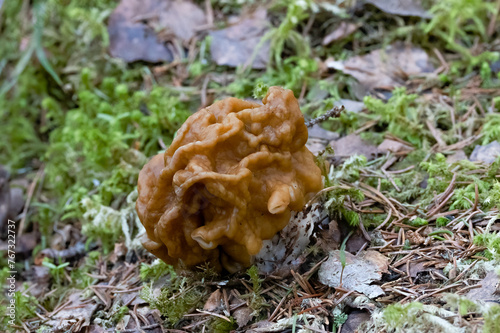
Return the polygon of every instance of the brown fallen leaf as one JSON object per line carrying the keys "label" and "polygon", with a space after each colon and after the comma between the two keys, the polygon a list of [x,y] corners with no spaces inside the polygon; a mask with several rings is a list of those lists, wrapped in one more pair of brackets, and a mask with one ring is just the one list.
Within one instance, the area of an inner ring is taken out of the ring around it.
{"label": "brown fallen leaf", "polygon": [[346,99],[340,99],[339,101],[334,103],[334,106],[339,106],[343,105],[345,108],[345,110],[350,112],[357,113],[361,112],[365,107],[364,103],[358,101]]}
{"label": "brown fallen leaf", "polygon": [[32,296],[38,298],[51,290],[49,289],[51,276],[49,268],[44,266],[40,266],[32,265],[27,273],[28,279],[29,277],[29,282],[30,286],[34,286],[30,289]]}
{"label": "brown fallen leaf", "polygon": [[217,289],[210,295],[205,304],[203,308],[203,310],[207,311],[212,312],[220,308],[223,304],[223,298],[222,293],[220,289]]}
{"label": "brown fallen leaf", "polygon": [[358,134],[350,134],[335,141],[331,141],[330,144],[334,150],[336,158],[345,158],[349,157],[353,155],[362,155],[366,156],[368,160],[374,159],[379,152],[376,146],[366,141],[362,140]]}
{"label": "brown fallen leaf", "polygon": [[493,163],[498,156],[500,156],[500,144],[498,141],[494,141],[484,146],[476,145],[476,146],[471,154],[469,159],[474,162],[481,161],[489,164]]}
{"label": "brown fallen leaf", "polygon": [[136,292],[130,292],[122,294],[121,297],[122,304],[127,305],[132,307],[136,305],[143,305],[148,303],[140,297],[140,292],[138,291],[134,291]]}
{"label": "brown fallen leaf", "polygon": [[360,230],[358,228],[357,232],[353,233],[349,238],[346,243],[346,251],[352,253],[356,253],[362,249],[368,241]]}
{"label": "brown fallen leaf", "polygon": [[[265,42],[260,46],[261,39],[269,29],[269,23],[266,18],[268,12],[263,8],[259,8],[247,16],[242,18],[236,23],[227,28],[210,32],[210,36],[212,37],[211,50],[212,59],[219,65],[235,67],[242,65],[258,69],[266,68],[270,53],[270,42]],[[256,54],[253,52],[259,47]]]}
{"label": "brown fallen leaf", "polygon": [[319,124],[316,124],[309,128],[308,131],[309,138],[315,138],[322,139],[328,141],[335,140],[339,138],[339,134],[335,132],[329,131],[322,128]]}
{"label": "brown fallen leaf", "polygon": [[[150,62],[172,61],[174,57],[173,50],[164,43],[175,38],[185,42],[192,38],[200,27],[206,24],[205,14],[199,7],[189,0],[122,0],[110,16],[108,23],[108,31],[110,39],[110,52],[112,56],[120,58],[128,62],[132,62],[140,60]],[[161,37],[155,32],[160,32]]]}
{"label": "brown fallen leaf", "polygon": [[66,305],[61,310],[50,316],[50,320],[43,324],[52,328],[52,332],[66,332],[68,331],[77,332],[89,326],[92,316],[98,307],[98,304],[93,301],[85,302],[80,299],[81,294],[82,294],[80,290],[75,290],[75,292],[69,295]]}
{"label": "brown fallen leaf", "polygon": [[426,52],[422,48],[404,44],[399,42],[388,46],[385,50],[381,49],[375,50],[365,55],[353,57],[343,61],[336,61],[330,60],[326,62],[327,67],[336,69],[352,76],[368,89],[382,89],[391,91],[396,87],[404,85],[410,75],[419,75],[433,72],[434,68],[430,61]]}
{"label": "brown fallen leaf", "polygon": [[398,141],[390,139],[384,139],[384,140],[377,148],[379,152],[384,154],[389,152],[393,153],[397,153],[406,152],[413,150],[413,147],[410,146]]}
{"label": "brown fallen leaf", "polygon": [[270,322],[266,320],[260,321],[254,324],[248,329],[244,332],[251,333],[257,333],[280,332],[293,332],[292,327],[303,327],[303,322],[308,326],[307,329],[303,329],[295,330],[297,332],[328,332],[325,330],[326,326],[324,320],[322,317],[314,315],[308,313],[304,313],[298,316],[285,317],[274,322]]}
{"label": "brown fallen leaf", "polygon": [[235,319],[237,323],[239,328],[246,326],[254,316],[253,315],[253,310],[247,306],[243,306],[233,311],[232,315]]}
{"label": "brown fallen leaf", "polygon": [[372,282],[381,280],[382,273],[388,273],[388,259],[382,254],[375,251],[364,251],[357,256],[345,251],[345,259],[346,265],[342,274],[342,264],[340,258],[340,251],[336,250],[331,252],[328,260],[323,263],[320,268],[318,273],[319,281],[324,284],[333,288],[340,287],[342,280],[342,287],[348,290],[353,290],[363,294],[371,299],[385,294],[380,286],[371,284]]}
{"label": "brown fallen leaf", "polygon": [[[415,262],[411,260],[410,259],[409,266],[409,274],[412,278],[416,278],[423,273],[427,273],[432,271],[436,271],[441,273],[442,275],[442,270],[437,269],[434,267],[425,266],[426,262],[425,261]],[[408,273],[406,264],[403,264],[399,266],[398,265],[397,269]]]}
{"label": "brown fallen leaf", "polygon": [[447,156],[447,162],[451,164],[462,160],[466,160],[468,158],[463,150],[457,150],[452,154]]}
{"label": "brown fallen leaf", "polygon": [[370,312],[366,311],[355,310],[349,314],[346,322],[343,324],[340,332],[343,333],[353,333],[358,332],[358,327],[363,323],[370,320],[371,316]]}
{"label": "brown fallen leaf", "polygon": [[122,242],[120,243],[115,243],[114,250],[111,254],[108,259],[111,263],[115,264],[119,261],[124,259],[128,251],[128,249],[124,243]]}
{"label": "brown fallen leaf", "polygon": [[91,333],[105,333],[106,331],[105,329],[97,325],[96,325],[93,324],[89,326],[88,332]]}
{"label": "brown fallen leaf", "polygon": [[315,155],[325,150],[326,147],[330,141],[338,139],[339,135],[338,133],[326,130],[321,127],[317,124],[313,125],[308,131],[309,136],[306,145],[307,148]]}
{"label": "brown fallen leaf", "polygon": [[324,140],[317,138],[313,138],[309,137],[306,146],[314,155],[317,155],[325,150],[328,144],[328,142]]}
{"label": "brown fallen leaf", "polygon": [[357,24],[352,23],[343,21],[340,24],[337,28],[323,38],[322,44],[324,45],[328,45],[333,42],[336,41],[343,39],[347,37],[356,31],[359,27],[359,25]]}
{"label": "brown fallen leaf", "polygon": [[122,328],[122,331],[129,332],[138,332],[157,333],[161,333],[165,332],[162,326],[163,321],[160,312],[156,309],[151,309],[147,306],[142,307],[138,307],[136,311],[134,310],[136,317],[141,318],[141,321],[135,320],[131,318],[126,321],[124,320],[127,316],[123,317],[122,321],[116,326]]}
{"label": "brown fallen leaf", "polygon": [[315,224],[319,224],[323,219],[327,218],[327,212],[319,202],[311,204],[310,208],[295,214],[285,228],[275,235],[272,239],[263,241],[263,245],[261,251],[254,257],[254,262],[261,272],[279,276],[285,276],[289,274],[291,269],[294,269],[304,262],[303,253],[306,248],[310,243],[310,239],[313,234]]}
{"label": "brown fallen leaf", "polygon": [[315,244],[318,246],[326,253],[332,250],[337,250],[341,241],[341,236],[342,234],[336,220],[333,219],[328,222],[328,225],[320,225],[319,230],[316,234],[317,243]]}
{"label": "brown fallen leaf", "polygon": [[481,286],[480,288],[472,289],[468,292],[467,297],[468,299],[475,300],[487,301],[496,300],[500,300],[500,296],[496,293],[497,287],[500,282],[499,276],[497,275],[495,271],[488,271],[486,275],[479,283]]}
{"label": "brown fallen leaf", "polygon": [[[40,232],[36,230],[30,231],[32,232],[22,234],[21,236],[16,235],[16,258],[23,259],[31,257],[34,249],[39,245],[40,241]],[[7,240],[0,240],[0,251],[7,251],[11,243]]]}
{"label": "brown fallen leaf", "polygon": [[421,0],[365,0],[365,3],[371,4],[375,6],[381,10],[387,13],[402,16],[412,16],[424,18],[430,18],[433,16],[422,7],[422,3]]}

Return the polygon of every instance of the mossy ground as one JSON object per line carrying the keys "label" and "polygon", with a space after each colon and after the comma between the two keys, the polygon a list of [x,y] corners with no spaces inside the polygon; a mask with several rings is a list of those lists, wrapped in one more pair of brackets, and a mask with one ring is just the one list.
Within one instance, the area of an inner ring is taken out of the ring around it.
{"label": "mossy ground", "polygon": [[[147,326],[146,317],[120,295],[125,289],[143,296],[145,302],[138,305],[157,309],[164,327],[196,332],[203,328],[214,332],[245,331],[254,321],[292,318],[293,328],[316,324],[316,317],[330,331],[341,325],[360,299],[344,298],[346,291],[330,289],[317,282],[315,265],[328,254],[324,247],[313,245],[299,272],[284,280],[259,277],[255,269],[228,277],[220,277],[208,268],[176,274],[171,268],[156,262],[142,250],[135,236],[142,231],[133,207],[138,172],[148,158],[168,146],[182,122],[203,103],[229,96],[244,98],[261,97],[268,86],[279,85],[293,90],[307,119],[326,113],[340,99],[363,100],[365,107],[362,112],[345,112],[338,118],[323,122],[322,127],[343,135],[355,133],[376,144],[389,137],[404,143],[412,150],[399,154],[387,154],[368,161],[365,156],[353,156],[342,162],[334,161],[328,148],[317,159],[325,175],[325,205],[343,228],[343,237],[358,230],[371,232],[383,223],[367,247],[382,252],[390,259],[391,271],[380,283],[387,295],[375,301],[365,300],[365,307],[375,311],[365,330],[400,331],[459,328],[469,331],[498,332],[499,306],[468,301],[466,297],[442,300],[443,292],[466,293],[468,284],[477,283],[484,275],[484,266],[499,270],[500,248],[497,217],[500,204],[500,157],[492,163],[472,162],[466,159],[450,163],[446,158],[460,149],[469,157],[475,146],[500,141],[499,91],[500,27],[497,2],[482,0],[423,1],[433,18],[404,17],[383,12],[372,5],[352,7],[345,1],[324,2],[279,0],[267,5],[271,29],[264,37],[272,45],[268,68],[259,70],[216,66],[209,56],[210,37],[201,32],[189,57],[179,59],[174,67],[140,62],[129,64],[108,55],[107,19],[118,2],[107,0],[51,0],[43,1],[0,1],[0,163],[11,172],[11,186],[25,188],[26,211],[14,218],[22,224],[23,241],[31,234],[37,241],[19,253],[16,260],[18,291],[15,295],[17,310],[13,326],[1,315],[0,330],[51,331],[49,319],[75,290],[98,305],[90,321],[112,331],[130,319]],[[384,94],[375,91],[360,95],[358,82],[352,77],[326,67],[326,59],[342,60],[368,53],[396,42],[410,43],[425,49],[436,69],[433,76],[406,78],[402,86]],[[211,7],[218,17],[238,15],[261,1],[210,0]],[[321,41],[341,20],[358,26],[355,32],[325,47]],[[425,272],[414,278],[406,271],[409,260],[421,260],[437,273]],[[220,306],[206,312],[198,312],[217,288],[224,291]],[[249,320],[240,329],[235,318],[238,308],[250,308]],[[7,253],[0,258],[2,283],[8,276]],[[1,293],[0,313],[6,313],[9,297]],[[110,285],[103,293],[99,284]],[[43,290],[33,297],[33,288]],[[195,1],[204,9],[205,1]]]}

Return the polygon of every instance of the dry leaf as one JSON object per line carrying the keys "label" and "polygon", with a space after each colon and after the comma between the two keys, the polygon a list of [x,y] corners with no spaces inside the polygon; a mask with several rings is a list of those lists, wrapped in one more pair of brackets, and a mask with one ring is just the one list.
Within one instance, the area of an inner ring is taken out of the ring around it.
{"label": "dry leaf", "polygon": [[486,275],[479,283],[481,286],[480,288],[472,289],[468,292],[467,297],[468,299],[475,300],[487,301],[496,300],[500,300],[500,296],[496,293],[497,287],[500,282],[499,277],[494,271],[488,271]]}
{"label": "dry leaf", "polygon": [[[269,29],[269,24],[266,18],[267,12],[264,8],[259,8],[247,17],[243,18],[237,23],[225,29],[210,32],[210,36],[212,37],[211,50],[212,59],[219,65],[235,67],[242,65],[248,66],[253,59],[250,67],[260,69],[266,68],[270,52],[270,42],[265,42],[261,45],[259,45],[263,36]],[[254,59],[252,58],[257,47],[259,47]]]}
{"label": "dry leaf", "polygon": [[328,260],[321,265],[318,275],[320,282],[331,287],[340,287],[341,277],[342,276],[342,287],[349,290],[353,290],[363,294],[370,298],[374,298],[382,295],[385,293],[379,285],[371,285],[372,282],[381,280],[382,273],[387,273],[388,269],[388,265],[387,258],[381,253],[374,251],[369,251],[363,252],[359,255],[355,256],[348,252],[345,252],[345,258],[346,266],[342,273],[342,264],[340,258],[340,251],[331,251]]}
{"label": "dry leaf", "polygon": [[327,45],[335,41],[337,41],[349,36],[350,35],[356,31],[359,27],[359,25],[357,24],[352,23],[343,21],[340,24],[337,28],[327,35],[324,38],[322,42],[323,45]]}
{"label": "dry leaf", "polygon": [[326,130],[322,128],[319,124],[315,124],[315,125],[308,129],[308,132],[309,138],[313,138],[322,139],[328,141],[334,140],[338,139],[339,135],[338,133]]}
{"label": "dry leaf", "polygon": [[61,310],[52,316],[51,316],[49,321],[44,324],[52,328],[52,332],[65,332],[70,331],[77,332],[84,328],[89,326],[91,318],[98,306],[94,301],[84,303],[80,298],[81,294],[81,291],[77,291],[68,297],[69,303]]}
{"label": "dry leaf", "polygon": [[237,323],[239,328],[246,326],[254,316],[252,315],[253,311],[252,309],[247,306],[242,306],[233,311],[232,315],[235,319]]}
{"label": "dry leaf", "polygon": [[321,139],[317,138],[312,138],[310,137],[307,142],[306,145],[307,148],[315,155],[317,155],[325,150],[328,143]]}
{"label": "dry leaf", "polygon": [[357,113],[361,112],[365,107],[364,103],[362,102],[346,99],[340,99],[339,101],[334,103],[335,106],[339,106],[343,105],[346,111]]}
{"label": "dry leaf", "polygon": [[[205,14],[200,8],[190,1],[168,0],[122,0],[110,16],[108,26],[108,30],[110,38],[110,52],[112,56],[121,58],[127,62],[132,62],[140,60],[150,62],[173,61],[173,53],[164,42],[173,38],[186,42],[194,36],[198,28],[206,24]],[[165,38],[160,39],[156,32],[160,32]]]}
{"label": "dry leaf", "polygon": [[[255,324],[248,330],[246,332],[250,333],[277,332],[284,332],[292,331],[291,328],[294,327],[299,328],[295,331],[298,333],[315,332],[325,332],[324,320],[322,317],[313,315],[311,314],[305,313],[297,317],[294,316],[287,318],[286,317],[279,320],[275,323],[264,320]],[[303,326],[302,323],[304,320],[308,326],[308,329],[302,329]]]}
{"label": "dry leaf", "polygon": [[325,150],[326,147],[330,141],[338,139],[339,135],[338,133],[330,131],[324,129],[317,124],[313,126],[308,130],[309,137],[305,146],[315,155]]}
{"label": "dry leaf", "polygon": [[128,251],[128,249],[124,243],[122,242],[120,243],[115,243],[114,250],[112,254],[110,255],[108,259],[111,263],[116,264],[119,260],[123,260],[125,257]]}
{"label": "dry leaf", "polygon": [[403,143],[395,140],[389,139],[384,139],[384,140],[377,148],[379,152],[384,154],[389,152],[393,153],[406,152],[413,150],[413,147],[406,145]]}
{"label": "dry leaf", "polygon": [[417,75],[434,72],[434,68],[430,62],[427,53],[421,48],[401,43],[396,43],[389,46],[384,50],[379,49],[362,56],[358,56],[350,58],[345,61],[327,61],[326,64],[329,68],[333,68],[341,71],[354,77],[363,85],[368,89],[374,89],[378,88],[392,91],[395,87],[404,85],[410,75]]}
{"label": "dry leaf", "polygon": [[455,153],[448,156],[447,157],[447,162],[451,164],[462,160],[466,160],[468,158],[463,150],[458,150],[454,152]]}
{"label": "dry leaf", "polygon": [[[426,262],[425,261],[415,262],[411,260],[410,259],[409,268],[409,274],[412,278],[416,278],[418,277],[420,273],[427,273],[433,271],[437,271],[441,273],[442,273],[442,270],[439,270],[433,267],[425,266]],[[396,268],[402,271],[407,272],[407,269],[406,264],[403,264]]]}
{"label": "dry leaf", "polygon": [[430,18],[433,16],[423,8],[420,0],[365,0],[366,3],[371,4],[375,6],[386,13],[403,16],[414,16],[424,18]]}
{"label": "dry leaf", "polygon": [[351,235],[347,241],[346,244],[346,251],[350,252],[351,253],[356,253],[363,248],[363,247],[368,241],[360,230],[358,228],[358,231]]}
{"label": "dry leaf", "polygon": [[271,239],[263,241],[263,245],[261,251],[254,258],[256,265],[261,272],[280,276],[289,274],[290,270],[295,268],[303,262],[301,255],[310,243],[310,237],[312,236],[315,224],[319,223],[327,217],[327,212],[320,203],[314,203],[308,210],[297,213],[293,216],[288,225]]}
{"label": "dry leaf", "polygon": [[89,329],[89,333],[105,333],[106,331],[105,329],[97,325],[91,324],[93,325],[90,325]]}
{"label": "dry leaf", "polygon": [[333,148],[335,153],[335,157],[341,158],[345,158],[349,157],[353,155],[362,155],[366,156],[368,160],[373,159],[379,152],[376,146],[366,141],[362,140],[360,136],[356,134],[350,134],[335,141],[331,141],[330,144]]}
{"label": "dry leaf", "polygon": [[222,293],[219,288],[210,295],[205,304],[203,308],[203,310],[212,312],[216,310],[221,307],[223,303],[223,298]]}
{"label": "dry leaf", "polygon": [[366,311],[354,310],[348,316],[347,321],[343,324],[340,332],[343,333],[353,333],[358,332],[358,329],[359,325],[365,322],[370,320],[371,316],[370,312]]}
{"label": "dry leaf", "polygon": [[500,144],[498,141],[494,141],[485,146],[477,145],[476,146],[471,154],[469,159],[474,162],[481,161],[489,164],[493,163],[498,156],[500,156]]}

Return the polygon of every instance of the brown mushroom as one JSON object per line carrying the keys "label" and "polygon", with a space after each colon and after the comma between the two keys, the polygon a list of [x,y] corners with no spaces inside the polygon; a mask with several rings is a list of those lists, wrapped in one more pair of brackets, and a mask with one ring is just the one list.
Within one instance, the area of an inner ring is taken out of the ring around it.
{"label": "brown mushroom", "polygon": [[250,265],[252,256],[260,251],[263,240],[272,238],[275,234],[287,225],[292,211],[300,211],[308,199],[323,187],[320,169],[315,165],[312,153],[305,146],[308,134],[298,102],[291,91],[278,87],[271,87],[263,101],[264,105],[232,98],[227,98],[197,112],[188,118],[165,153],[154,156],[140,172],[138,184],[139,197],[136,206],[139,217],[146,230],[142,243],[146,249],[169,264],[192,266],[208,261],[218,268],[224,267],[231,272]]}

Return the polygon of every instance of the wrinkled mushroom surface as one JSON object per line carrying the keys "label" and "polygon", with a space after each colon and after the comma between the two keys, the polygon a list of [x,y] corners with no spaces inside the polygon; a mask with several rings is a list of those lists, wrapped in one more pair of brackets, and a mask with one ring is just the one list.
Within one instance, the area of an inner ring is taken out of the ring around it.
{"label": "wrinkled mushroom surface", "polygon": [[312,153],[305,147],[308,134],[298,103],[291,91],[277,87],[271,87],[263,101],[264,105],[232,98],[227,98],[197,112],[189,117],[166,152],[153,157],[140,172],[138,184],[139,195],[136,206],[139,217],[147,232],[142,240],[145,248],[169,264],[192,266],[208,261],[219,269],[223,267],[232,272],[251,264],[251,258],[261,250],[262,240],[271,238],[287,225],[292,211],[300,211],[310,197],[322,188],[321,172],[314,162]]}

